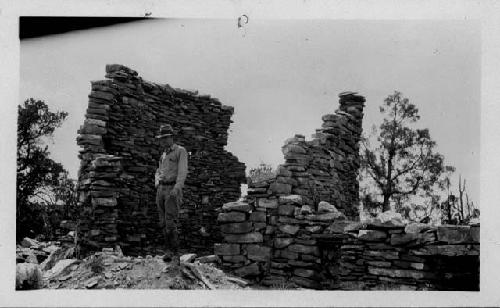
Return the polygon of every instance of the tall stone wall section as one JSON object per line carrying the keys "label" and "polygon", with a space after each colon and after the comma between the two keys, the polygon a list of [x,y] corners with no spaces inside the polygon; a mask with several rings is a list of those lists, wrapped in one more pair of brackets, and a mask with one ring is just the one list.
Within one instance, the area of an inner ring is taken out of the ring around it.
{"label": "tall stone wall section", "polygon": [[[225,204],[218,218],[225,240],[215,246],[215,252],[222,260],[222,265],[227,269],[242,277],[250,277],[267,286],[281,286],[289,283],[310,288],[329,288],[331,282],[324,279],[328,263],[337,262],[333,257],[322,258],[321,246],[331,225],[339,226],[348,218],[358,218],[358,183],[356,178],[359,166],[358,144],[362,130],[364,98],[351,92],[340,93],[340,108],[333,114],[322,116],[323,123],[322,128],[317,130],[311,141],[306,141],[304,136],[297,135],[285,141],[283,148],[285,163],[278,167],[276,178],[249,184],[247,200]],[[328,240],[340,241],[344,235],[327,235]]]}
{"label": "tall stone wall section", "polygon": [[329,114],[322,116],[322,128],[316,130],[310,141],[306,141],[304,136],[298,134],[286,140],[282,150],[286,162],[278,167],[276,179],[269,183],[269,188],[263,183],[250,183],[248,195],[257,198],[265,198],[275,195],[284,195],[291,194],[303,196],[308,204],[316,206],[321,201],[326,201],[333,205],[349,218],[354,219],[358,218],[359,186],[357,179],[359,165],[359,143],[362,131],[363,110],[365,98],[352,92],[345,92],[340,94],[339,107],[333,114]]}
{"label": "tall stone wall section", "polygon": [[479,226],[460,226],[446,225],[435,227],[423,224],[413,224],[405,225],[400,223],[384,222],[358,223],[346,227],[347,236],[340,247],[340,272],[341,290],[456,290],[479,291],[479,253],[480,249]]}
{"label": "tall stone wall section", "polygon": [[227,134],[234,108],[221,104],[216,98],[145,81],[134,71],[122,65],[106,65],[106,80],[93,81],[84,123],[78,132],[77,144],[82,148],[79,155],[81,162],[79,174],[79,205],[81,209],[79,228],[82,249],[90,250],[119,245],[128,253],[154,253],[162,243],[155,200],[154,176],[162,150],[155,136],[160,125],[170,123],[176,132],[176,142],[187,149],[189,156],[189,168],[184,191],[184,203],[180,212],[182,246],[197,251],[207,251],[212,249],[214,241],[220,241],[220,234],[216,221],[217,214],[215,210],[225,203],[240,198],[240,184],[245,181],[245,165],[223,148],[227,143]]}

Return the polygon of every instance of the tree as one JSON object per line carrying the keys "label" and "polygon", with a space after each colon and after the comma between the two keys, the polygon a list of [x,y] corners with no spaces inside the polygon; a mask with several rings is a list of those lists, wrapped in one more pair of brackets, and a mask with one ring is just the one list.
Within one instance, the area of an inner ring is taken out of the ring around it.
{"label": "tree", "polygon": [[58,185],[60,176],[65,170],[61,164],[52,160],[49,156],[48,146],[44,145],[44,139],[52,136],[56,128],[59,127],[67,116],[67,112],[51,112],[43,101],[31,98],[26,100],[23,104],[18,106],[17,147],[17,159],[16,214],[17,234],[18,238],[26,235],[29,230],[34,230],[39,229],[43,222],[40,214],[43,210],[40,200],[46,199],[47,187],[52,187]]}
{"label": "tree", "polygon": [[395,93],[388,96],[380,107],[380,111],[385,117],[378,129],[374,127],[373,134],[376,138],[376,146],[372,147],[368,138],[363,138],[361,152],[361,169],[374,185],[375,193],[382,198],[382,210],[387,212],[391,207],[391,203],[400,204],[412,196],[418,195],[425,197],[432,198],[435,189],[443,188],[442,175],[445,171],[453,171],[454,167],[444,166],[444,157],[435,151],[436,142],[432,140],[428,129],[419,129],[412,126],[420,119],[417,107],[409,102],[409,98],[403,98],[402,93],[395,91]]}
{"label": "tree", "polygon": [[[442,223],[453,224],[466,224],[470,223],[473,218],[479,219],[480,211],[476,207],[474,203],[469,198],[466,188],[466,180],[459,175],[458,192],[458,197],[450,192],[450,181],[447,182],[448,193],[448,197],[445,201],[441,203],[441,209],[444,214],[442,218]],[[465,201],[464,198],[464,193],[465,195]]]}
{"label": "tree", "polygon": [[268,180],[273,178],[276,176],[276,172],[271,165],[263,163],[260,163],[258,167],[252,168],[249,171],[249,180],[251,183],[255,183]]}

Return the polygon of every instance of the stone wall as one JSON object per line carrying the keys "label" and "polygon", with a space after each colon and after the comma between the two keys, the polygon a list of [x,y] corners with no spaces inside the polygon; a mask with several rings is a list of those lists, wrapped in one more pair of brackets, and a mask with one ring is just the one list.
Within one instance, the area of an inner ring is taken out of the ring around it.
{"label": "stone wall", "polygon": [[[244,201],[225,204],[218,218],[225,240],[215,246],[215,253],[221,257],[224,267],[238,275],[251,278],[269,286],[280,286],[289,283],[310,288],[328,288],[325,284],[325,264],[338,261],[333,258],[323,260],[320,251],[321,244],[324,240],[324,234],[333,222],[345,221],[346,217],[354,219],[358,217],[358,187],[357,176],[359,165],[359,151],[358,144],[362,130],[364,98],[351,92],[340,93],[340,108],[333,114],[322,116],[323,123],[322,128],[317,130],[311,141],[306,141],[303,135],[296,135],[286,141],[282,149],[286,162],[278,167],[276,178],[249,184],[248,195]],[[329,235],[330,240],[336,236]]]}
{"label": "stone wall", "polygon": [[479,226],[458,226],[448,225],[433,227],[423,224],[414,224],[404,225],[400,223],[386,222],[375,222],[369,223],[359,223],[348,226],[345,231],[349,236],[344,240],[340,248],[340,273],[341,289],[348,290],[382,290],[386,289],[413,290],[456,290],[479,291]]}
{"label": "stone wall", "polygon": [[189,171],[184,192],[185,201],[181,211],[181,246],[196,251],[207,251],[212,249],[214,241],[220,241],[220,234],[216,222],[216,209],[226,202],[238,199],[240,195],[240,184],[245,181],[245,165],[223,148],[227,143],[227,134],[234,108],[221,104],[216,98],[145,81],[134,71],[121,65],[106,65],[106,80],[92,81],[85,121],[78,132],[77,142],[82,149],[79,155],[81,162],[79,174],[79,205],[82,211],[78,229],[83,251],[119,245],[128,253],[138,253],[154,252],[161,242],[161,233],[157,225],[158,219],[155,201],[154,175],[162,150],[154,137],[160,125],[170,123],[177,133],[176,142],[186,148],[189,154]]}
{"label": "stone wall", "polygon": [[224,242],[215,245],[215,253],[221,258],[223,267],[237,275],[255,280],[264,285],[275,287],[284,286],[290,282],[303,287],[319,289],[323,287],[323,261],[321,257],[320,243],[325,237],[324,232],[328,233],[334,221],[344,221],[345,216],[331,205],[325,202],[321,202],[317,211],[311,206],[305,203],[302,197],[298,195],[284,195],[276,198],[243,201],[227,203],[223,207],[218,219],[224,238]]}
{"label": "stone wall", "polygon": [[333,114],[329,114],[322,116],[322,128],[316,130],[310,141],[306,141],[304,135],[296,135],[292,138],[287,139],[282,149],[284,155],[285,163],[279,166],[276,179],[270,185],[266,191],[259,183],[250,184],[249,195],[256,198],[274,195],[282,195],[293,194],[303,196],[308,204],[315,206],[321,201],[329,202],[350,218],[358,219],[359,184],[357,178],[359,166],[359,144],[362,128],[363,109],[365,98],[352,92],[344,92],[339,95],[339,109]]}

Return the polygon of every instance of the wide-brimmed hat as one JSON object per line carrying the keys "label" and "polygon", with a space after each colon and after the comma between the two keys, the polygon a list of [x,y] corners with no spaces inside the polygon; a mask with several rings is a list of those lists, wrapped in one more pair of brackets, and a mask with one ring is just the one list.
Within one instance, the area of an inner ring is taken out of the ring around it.
{"label": "wide-brimmed hat", "polygon": [[174,134],[174,132],[172,126],[168,124],[164,124],[166,125],[161,125],[159,129],[158,136],[157,134],[156,138],[162,138],[175,135]]}

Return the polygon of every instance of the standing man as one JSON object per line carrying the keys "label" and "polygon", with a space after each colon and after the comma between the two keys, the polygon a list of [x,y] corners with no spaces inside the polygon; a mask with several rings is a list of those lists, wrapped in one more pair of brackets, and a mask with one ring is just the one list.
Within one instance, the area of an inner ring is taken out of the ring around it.
{"label": "standing man", "polygon": [[179,210],[182,202],[182,190],[187,175],[188,165],[187,152],[185,148],[174,143],[174,133],[170,124],[160,126],[159,133],[156,137],[160,141],[160,145],[163,152],[159,161],[159,165],[155,175],[155,186],[157,189],[156,201],[159,214],[159,224],[162,229],[165,241],[166,251],[164,258],[164,262],[169,262],[173,259],[176,264],[179,265],[179,259],[178,250],[179,246],[178,237]]}

